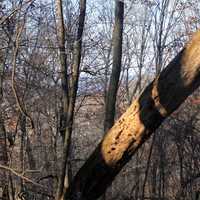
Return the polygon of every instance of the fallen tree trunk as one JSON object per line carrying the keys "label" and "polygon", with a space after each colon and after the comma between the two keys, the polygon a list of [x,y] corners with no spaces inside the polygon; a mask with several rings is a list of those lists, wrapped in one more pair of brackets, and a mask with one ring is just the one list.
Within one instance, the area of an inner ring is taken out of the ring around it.
{"label": "fallen tree trunk", "polygon": [[136,99],[128,109],[108,132],[96,149],[79,171],[72,182],[71,188],[66,199],[70,196],[70,200],[94,200],[98,198],[112,182],[116,176],[137,150],[151,135],[170,114],[179,107],[182,102],[200,85],[200,31],[195,33],[190,41],[152,83],[148,85],[138,99]]}

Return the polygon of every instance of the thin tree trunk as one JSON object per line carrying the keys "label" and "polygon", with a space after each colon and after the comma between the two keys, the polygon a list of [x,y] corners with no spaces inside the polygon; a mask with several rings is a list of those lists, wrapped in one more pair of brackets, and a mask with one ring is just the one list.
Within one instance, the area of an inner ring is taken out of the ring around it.
{"label": "thin tree trunk", "polygon": [[[65,30],[63,13],[62,0],[57,0],[55,1],[56,7],[56,24],[58,41],[61,70],[61,78],[63,97],[63,102],[62,109],[60,115],[60,131],[61,135],[63,138],[63,143],[65,140],[65,135],[67,131],[67,115],[69,103],[69,93],[68,72],[67,59],[65,47]],[[65,154],[64,149],[64,145],[63,148],[63,157],[61,165],[61,169],[60,171],[58,184],[56,194],[56,199],[59,200],[63,198],[64,185],[65,177],[67,182],[68,182],[68,174],[66,174],[67,158],[64,158]]]}
{"label": "thin tree trunk", "polygon": [[29,136],[30,135],[26,134],[27,139],[26,140],[26,150],[29,166],[29,168],[33,170],[36,169],[36,161],[35,160],[33,151],[29,137]]}
{"label": "thin tree trunk", "polygon": [[[26,127],[26,116],[22,115],[20,117],[20,121],[21,137],[20,152],[20,160],[22,174],[24,171],[24,149],[25,143]],[[24,191],[23,190],[24,185],[24,181],[22,178],[20,181],[21,186],[20,184],[20,192]],[[30,170],[31,168],[33,166],[30,166]]]}
{"label": "thin tree trunk", "polygon": [[[6,132],[4,124],[3,115],[2,105],[3,101],[3,75],[4,61],[3,54],[0,50],[0,164],[5,165],[7,165],[8,160],[7,149],[6,136]],[[1,186],[3,186],[3,193],[1,198],[4,200],[8,200],[10,199],[9,196],[8,176],[6,175],[5,171],[0,171],[0,179],[1,177],[0,183],[1,181]]]}
{"label": "thin tree trunk", "polygon": [[115,21],[112,39],[113,43],[113,63],[109,86],[106,96],[106,104],[105,113],[104,126],[104,130],[105,132],[112,127],[114,123],[115,113],[115,109],[116,99],[118,88],[119,80],[121,69],[122,48],[123,25],[124,11],[124,3],[121,1],[116,1],[115,6]]}
{"label": "thin tree trunk", "polygon": [[72,76],[68,80],[67,71],[68,71],[67,66],[67,62],[65,52],[65,43],[64,22],[63,17],[62,4],[61,0],[57,0],[57,13],[58,25],[57,29],[59,37],[61,67],[64,72],[62,77],[62,81],[64,97],[64,112],[63,117],[64,125],[63,129],[64,137],[63,153],[63,157],[61,165],[61,172],[58,184],[58,187],[56,197],[57,200],[63,200],[65,193],[69,186],[70,181],[69,178],[69,165],[67,164],[69,161],[69,154],[71,142],[71,138],[73,125],[74,111],[78,87],[78,83],[80,71],[81,54],[82,48],[82,38],[84,26],[86,10],[86,0],[80,0],[80,9],[78,27],[76,39],[74,43],[73,60],[71,71]]}
{"label": "thin tree trunk", "polygon": [[73,180],[69,194],[71,200],[94,200],[103,194],[106,189],[112,182],[116,176],[124,166],[131,158],[138,149],[173,111],[177,109],[183,102],[200,84],[200,31],[193,35],[193,37],[190,41],[151,84],[149,84],[139,98],[134,101],[128,109],[108,132],[95,150],[83,166],[78,172]]}
{"label": "thin tree trunk", "polygon": [[[114,28],[112,37],[113,47],[113,61],[112,72],[110,78],[109,87],[107,92],[106,93],[105,117],[104,120],[104,131],[105,133],[113,126],[115,117],[115,110],[116,100],[121,69],[122,48],[123,32],[123,28],[124,8],[124,2],[118,1],[116,1],[115,6],[115,17]],[[106,199],[106,194],[102,195],[102,199]]]}
{"label": "thin tree trunk", "polygon": [[[64,154],[63,154],[66,160],[65,162],[67,165],[67,161],[69,161],[69,155],[71,142],[71,138],[73,127],[73,122],[75,105],[78,87],[78,84],[80,72],[81,55],[82,49],[82,39],[84,27],[86,11],[86,0],[80,0],[79,5],[79,10],[80,8],[78,27],[76,39],[74,43],[73,60],[72,70],[71,68],[72,75],[70,81],[70,85],[69,96],[70,96],[69,100],[69,104],[67,116],[67,127],[65,135],[64,146]],[[65,195],[70,183],[66,178],[66,175],[65,177],[65,182],[66,184],[64,190],[64,194],[62,195]],[[65,165],[70,169],[70,164],[69,166]]]}
{"label": "thin tree trunk", "polygon": [[152,153],[155,142],[155,135],[154,133],[150,147],[149,154],[147,160],[146,169],[144,175],[145,173],[144,177],[144,181],[142,187],[142,194],[141,196],[143,200],[145,197],[145,188],[148,176],[150,166]]}
{"label": "thin tree trunk", "polygon": [[69,86],[68,76],[67,71],[68,73],[67,58],[65,47],[65,28],[63,15],[62,0],[57,0],[55,1],[56,5],[56,23],[58,42],[59,50],[59,54],[61,69],[61,80],[63,96],[63,103],[61,113],[61,125],[60,130],[62,138],[63,136],[63,140],[64,142],[65,129],[66,131],[67,123],[67,114],[69,102],[69,89],[68,84]]}

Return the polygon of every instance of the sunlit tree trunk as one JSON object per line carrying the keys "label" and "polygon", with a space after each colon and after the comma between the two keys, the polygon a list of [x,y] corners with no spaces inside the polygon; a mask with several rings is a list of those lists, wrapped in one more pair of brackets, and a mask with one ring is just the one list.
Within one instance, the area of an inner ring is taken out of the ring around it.
{"label": "sunlit tree trunk", "polygon": [[183,102],[200,84],[200,32],[197,32],[190,41],[160,74],[157,78],[150,83],[143,92],[131,105],[128,109],[108,132],[80,170],[78,172],[73,180],[69,194],[71,200],[94,200],[103,194],[106,189],[112,182],[116,176],[124,166],[141,146],[161,124],[170,114],[180,106]]}

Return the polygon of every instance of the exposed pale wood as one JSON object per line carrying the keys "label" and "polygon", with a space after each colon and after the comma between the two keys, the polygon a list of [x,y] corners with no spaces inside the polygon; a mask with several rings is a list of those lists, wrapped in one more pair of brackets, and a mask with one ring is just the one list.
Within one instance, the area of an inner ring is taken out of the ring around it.
{"label": "exposed pale wood", "polygon": [[100,196],[111,183],[123,167],[131,158],[137,150],[151,135],[170,114],[180,106],[183,102],[200,84],[200,31],[197,31],[185,47],[171,62],[152,83],[148,85],[138,99],[136,99],[128,109],[108,132],[96,149],[76,175],[71,186],[70,199],[73,200],[95,200]]}

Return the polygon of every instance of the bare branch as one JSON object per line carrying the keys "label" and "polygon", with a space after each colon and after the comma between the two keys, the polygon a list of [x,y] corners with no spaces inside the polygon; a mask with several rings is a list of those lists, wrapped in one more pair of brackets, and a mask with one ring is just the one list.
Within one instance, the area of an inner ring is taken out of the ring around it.
{"label": "bare branch", "polygon": [[0,25],[4,23],[5,21],[11,17],[24,6],[29,3],[33,1],[34,0],[28,0],[23,3],[25,4],[20,5],[14,9],[11,13],[6,16],[3,17],[0,22]]}
{"label": "bare branch", "polygon": [[29,178],[20,173],[19,173],[15,170],[11,168],[0,164],[0,168],[10,172],[26,181],[32,184],[40,187],[44,188],[46,187],[40,184],[35,182]]}

